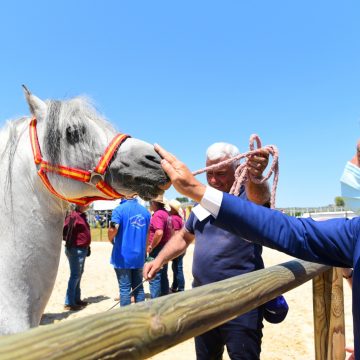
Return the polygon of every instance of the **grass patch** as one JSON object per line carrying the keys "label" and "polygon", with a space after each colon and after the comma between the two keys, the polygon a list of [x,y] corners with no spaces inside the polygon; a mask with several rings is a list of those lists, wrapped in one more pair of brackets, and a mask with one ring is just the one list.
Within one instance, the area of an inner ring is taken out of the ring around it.
{"label": "grass patch", "polygon": [[91,228],[91,240],[94,242],[107,242],[108,240],[107,235],[108,229],[106,228]]}

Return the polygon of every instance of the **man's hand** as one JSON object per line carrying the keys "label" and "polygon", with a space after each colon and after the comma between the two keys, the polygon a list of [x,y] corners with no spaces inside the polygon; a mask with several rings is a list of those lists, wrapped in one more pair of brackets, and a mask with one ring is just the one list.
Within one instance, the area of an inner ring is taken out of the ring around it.
{"label": "man's hand", "polygon": [[160,269],[161,269],[162,265],[161,261],[155,258],[153,261],[147,262],[144,265],[143,272],[143,276],[145,280],[152,280]]}
{"label": "man's hand", "polygon": [[202,183],[196,180],[188,168],[173,155],[165,150],[161,147],[155,143],[154,149],[159,153],[159,155],[163,158],[161,162],[162,167],[169,177],[173,185],[178,192],[192,199],[197,202],[200,202],[205,192],[206,188]]}
{"label": "man's hand", "polygon": [[109,242],[113,244],[114,246],[114,239],[117,234],[118,230],[117,228],[113,227],[109,227],[108,230],[108,238]]}
{"label": "man's hand", "polygon": [[259,180],[263,180],[262,175],[268,164],[269,158],[269,152],[265,149],[261,149],[258,154],[252,155],[249,159],[247,163],[247,167],[250,174],[249,181],[245,184],[246,192],[247,196],[249,200],[259,205],[263,205],[270,201],[270,193],[268,183],[266,182],[258,183],[260,182],[255,182],[255,179]]}
{"label": "man's hand", "polygon": [[261,177],[268,164],[269,158],[269,154],[267,150],[263,149],[261,149],[258,154],[254,155],[252,155],[249,159],[247,163],[248,167],[248,170],[250,174],[257,178]]}

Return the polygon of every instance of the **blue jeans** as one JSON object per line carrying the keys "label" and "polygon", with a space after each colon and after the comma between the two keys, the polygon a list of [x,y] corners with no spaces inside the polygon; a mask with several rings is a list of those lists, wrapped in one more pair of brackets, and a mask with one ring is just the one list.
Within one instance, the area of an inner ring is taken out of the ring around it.
{"label": "blue jeans", "polygon": [[183,258],[185,254],[183,254],[178,257],[172,260],[173,281],[171,288],[174,291],[184,291],[185,285],[185,281],[183,271]]}
{"label": "blue jeans", "polygon": [[[166,263],[162,268],[156,275],[153,280],[152,279],[149,283],[151,298],[155,298],[166,295],[169,293],[169,283],[167,271],[168,271],[168,266]],[[158,255],[161,250],[162,250],[163,246],[157,246],[149,255],[154,258]]]}
{"label": "blue jeans", "polygon": [[65,305],[69,305],[73,306],[77,304],[81,299],[81,292],[80,285],[81,279],[84,269],[85,260],[88,252],[88,247],[72,247],[65,249],[65,253],[68,259],[70,267],[70,278],[69,278],[65,301]]}
{"label": "blue jeans", "polygon": [[131,304],[131,291],[136,288],[136,289],[133,293],[136,303],[140,302],[145,300],[145,295],[143,285],[141,285],[137,288],[138,285],[142,283],[143,273],[142,268],[134,269],[126,269],[114,268],[118,281],[119,285],[120,297],[120,306],[125,306]]}

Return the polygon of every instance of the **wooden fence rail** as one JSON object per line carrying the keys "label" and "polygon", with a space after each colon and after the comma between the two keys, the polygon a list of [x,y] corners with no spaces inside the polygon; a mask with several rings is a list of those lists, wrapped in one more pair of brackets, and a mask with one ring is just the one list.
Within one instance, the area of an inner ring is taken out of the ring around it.
{"label": "wooden fence rail", "polygon": [[43,326],[23,333],[0,338],[0,356],[2,360],[11,359],[144,359],[200,334],[258,306],[279,295],[299,286],[330,268],[326,266],[298,260],[294,260],[285,263],[187,291],[126,307],[58,324]]}

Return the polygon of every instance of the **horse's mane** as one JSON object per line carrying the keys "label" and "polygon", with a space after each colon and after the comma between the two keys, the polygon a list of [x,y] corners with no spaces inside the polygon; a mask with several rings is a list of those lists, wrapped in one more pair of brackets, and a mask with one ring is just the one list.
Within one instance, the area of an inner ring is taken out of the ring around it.
{"label": "horse's mane", "polygon": [[6,200],[7,200],[6,193],[9,197],[11,207],[12,205],[12,183],[13,173],[12,168],[13,170],[14,157],[19,144],[19,139],[21,138],[21,134],[26,131],[26,127],[24,125],[28,119],[25,116],[16,120],[8,120],[4,128],[1,132],[0,137],[1,146],[0,157],[0,161],[1,165],[5,164],[7,159],[7,168],[1,167],[2,174],[0,174],[0,178],[4,176],[2,183],[4,187],[4,201],[5,205],[9,205]]}
{"label": "horse's mane", "polygon": [[[96,139],[97,134],[89,131],[82,132],[81,129],[88,128],[92,121],[99,126],[108,128],[112,132],[114,131],[112,126],[102,117],[101,118],[88,98],[84,97],[77,97],[69,100],[63,101],[52,100],[48,102],[48,108],[43,148],[47,156],[47,160],[54,164],[58,163],[61,152],[61,137],[67,129],[77,129],[79,136],[79,144],[88,144],[90,149],[94,148],[93,143]],[[74,150],[79,152],[76,156],[82,156],[83,154],[79,146],[75,146]]]}

